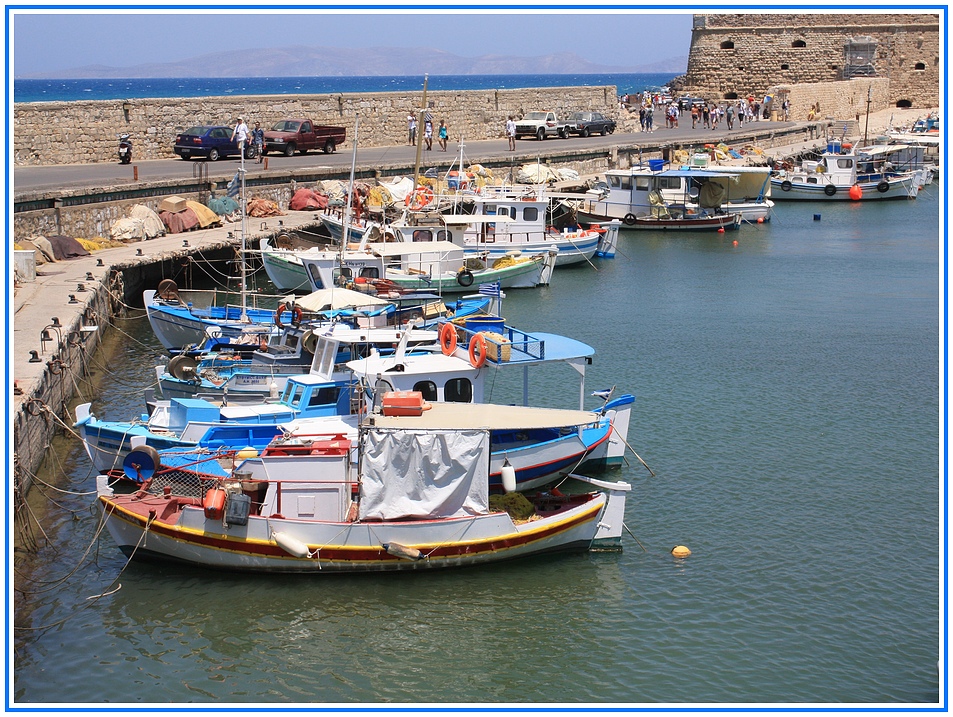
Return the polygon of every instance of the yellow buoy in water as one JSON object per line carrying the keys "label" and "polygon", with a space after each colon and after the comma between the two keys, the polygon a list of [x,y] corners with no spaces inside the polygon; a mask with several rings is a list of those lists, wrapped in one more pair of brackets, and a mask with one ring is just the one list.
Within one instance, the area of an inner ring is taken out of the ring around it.
{"label": "yellow buoy in water", "polygon": [[691,551],[687,546],[677,545],[671,550],[671,554],[675,557],[681,558],[691,556]]}

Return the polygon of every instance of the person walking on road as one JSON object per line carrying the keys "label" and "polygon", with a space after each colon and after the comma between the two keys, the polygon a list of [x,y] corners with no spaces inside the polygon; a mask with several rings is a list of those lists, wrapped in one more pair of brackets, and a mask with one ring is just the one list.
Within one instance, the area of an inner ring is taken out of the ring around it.
{"label": "person walking on road", "polygon": [[238,120],[231,137],[231,141],[235,141],[237,140],[240,153],[243,158],[244,155],[244,148],[249,136],[249,130],[247,125],[242,117],[238,117]]}
{"label": "person walking on road", "polygon": [[440,151],[447,152],[448,129],[444,120],[441,120],[439,126],[437,139],[440,147]]}
{"label": "person walking on road", "polygon": [[510,114],[505,124],[505,131],[508,141],[508,151],[516,151],[516,123],[513,116]]}
{"label": "person walking on road", "polygon": [[407,115],[408,129],[408,145],[414,145],[416,142],[416,136],[417,124],[415,115],[412,112]]}

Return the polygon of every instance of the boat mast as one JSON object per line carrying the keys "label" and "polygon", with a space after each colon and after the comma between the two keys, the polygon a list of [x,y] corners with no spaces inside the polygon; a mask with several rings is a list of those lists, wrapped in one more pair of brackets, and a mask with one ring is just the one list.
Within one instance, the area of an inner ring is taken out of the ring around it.
{"label": "boat mast", "polygon": [[246,188],[246,172],[244,163],[245,155],[245,142],[239,142],[241,189],[241,310],[240,321],[243,323],[249,323],[249,319],[247,313],[247,296],[246,237],[247,211]]}
{"label": "boat mast", "polygon": [[340,260],[343,261],[343,253],[347,246],[349,237],[350,222],[354,188],[358,135],[359,113],[355,111],[355,124],[351,165],[348,189],[346,197],[346,202],[341,246],[339,254]]}
{"label": "boat mast", "polygon": [[412,192],[416,191],[418,183],[419,171],[421,162],[424,115],[427,110],[427,95],[428,75],[425,74],[423,87],[422,108],[418,111],[416,141],[416,153],[415,160]]}

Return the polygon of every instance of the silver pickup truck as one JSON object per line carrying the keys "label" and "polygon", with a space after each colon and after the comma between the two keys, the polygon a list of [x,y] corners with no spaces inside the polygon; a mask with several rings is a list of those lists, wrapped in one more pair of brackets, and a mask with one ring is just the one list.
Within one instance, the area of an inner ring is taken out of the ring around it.
{"label": "silver pickup truck", "polygon": [[516,124],[515,138],[519,139],[523,136],[534,136],[541,141],[548,137],[555,137],[568,138],[569,134],[568,126],[565,120],[558,119],[555,112],[533,111],[525,114]]}

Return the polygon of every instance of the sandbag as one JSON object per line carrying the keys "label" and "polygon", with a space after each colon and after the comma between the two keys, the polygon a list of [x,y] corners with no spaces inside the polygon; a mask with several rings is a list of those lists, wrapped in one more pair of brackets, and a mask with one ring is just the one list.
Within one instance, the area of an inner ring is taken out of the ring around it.
{"label": "sandbag", "polygon": [[[129,217],[124,217],[115,221],[111,226],[109,232],[109,237],[115,240],[126,242],[141,241],[146,238],[146,232],[144,222],[140,219]],[[163,225],[163,232],[165,229],[165,225]]]}
{"label": "sandbag", "polygon": [[129,210],[129,217],[141,220],[143,225],[144,233],[144,238],[151,239],[165,234],[165,226],[155,211],[143,204],[136,204]]}
{"label": "sandbag", "polygon": [[179,233],[191,230],[199,225],[199,221],[192,208],[188,208],[179,212],[160,212],[159,216],[171,234]]}
{"label": "sandbag", "polygon": [[60,235],[46,237],[52,247],[53,255],[56,260],[64,260],[77,258],[91,255],[75,238]]}
{"label": "sandbag", "polygon": [[220,224],[220,219],[219,215],[206,206],[196,201],[188,200],[186,206],[195,213],[201,228],[205,228]]}
{"label": "sandbag", "polygon": [[45,238],[40,236],[35,236],[28,240],[22,240],[18,242],[24,250],[33,250],[35,255],[35,262],[37,266],[53,261],[52,254],[52,246],[47,242]]}
{"label": "sandbag", "polygon": [[232,214],[239,211],[240,207],[239,203],[230,197],[224,196],[219,197],[213,197],[209,199],[208,205],[210,209],[220,216],[224,216]]}
{"label": "sandbag", "polygon": [[260,198],[255,198],[248,201],[246,213],[249,216],[259,218],[275,216],[283,216],[283,213],[275,202]]}
{"label": "sandbag", "polygon": [[295,211],[318,210],[326,209],[328,205],[328,196],[307,188],[301,188],[296,190],[289,204],[289,209]]}

